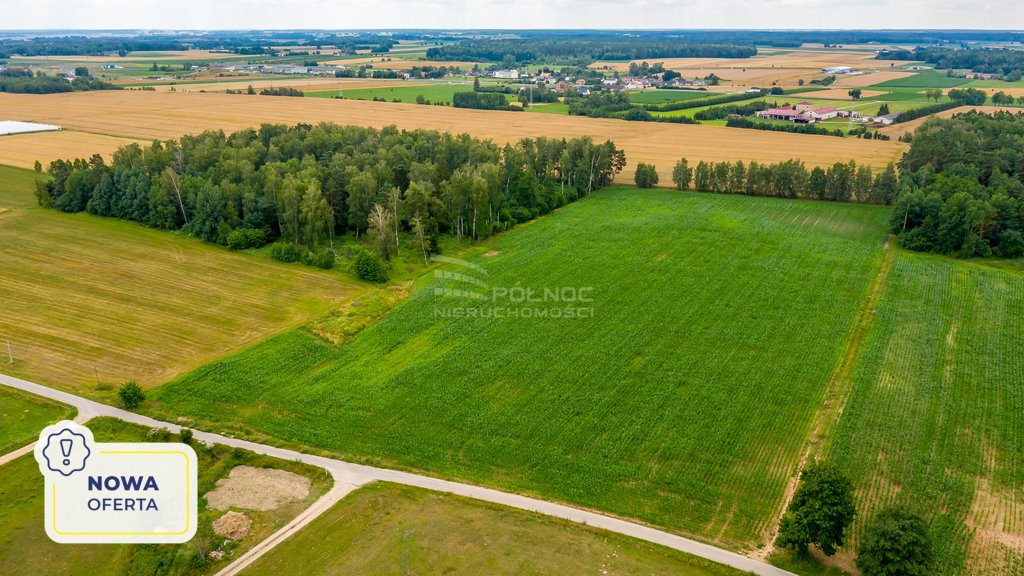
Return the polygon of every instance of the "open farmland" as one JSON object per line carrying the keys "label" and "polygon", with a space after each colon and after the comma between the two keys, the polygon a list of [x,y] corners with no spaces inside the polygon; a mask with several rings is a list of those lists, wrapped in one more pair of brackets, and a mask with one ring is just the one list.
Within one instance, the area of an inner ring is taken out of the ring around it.
{"label": "open farmland", "polygon": [[955,87],[968,83],[967,79],[962,78],[950,77],[938,72],[932,71],[925,71],[907,77],[888,80],[875,85],[876,87],[887,88],[911,87],[920,88],[948,88]]}
{"label": "open farmland", "polygon": [[136,85],[153,87],[155,91],[170,91],[183,92],[222,92],[229,89],[236,90],[244,90],[250,85],[256,90],[274,87],[289,87],[304,91],[335,89],[339,90],[360,89],[369,89],[398,86],[410,86],[416,84],[401,80],[320,78],[299,78],[291,77],[289,78],[274,78],[270,79],[262,78],[242,80],[212,80],[205,82],[188,82],[141,84]]}
{"label": "open farmland", "polygon": [[585,574],[600,570],[605,573],[686,576],[740,575],[738,571],[669,549],[595,529],[443,493],[378,482],[352,493],[302,531],[247,568],[245,576],[277,575],[312,576],[326,573],[368,576],[390,575],[400,571],[417,574]]}
{"label": "open farmland", "polygon": [[472,298],[437,296],[432,288],[464,288],[437,279],[339,349],[303,330],[285,333],[208,365],[153,391],[147,408],[165,418],[190,417],[213,429],[241,435],[252,431],[332,451],[347,459],[415,469],[611,511],[738,548],[759,546],[772,526],[856,317],[863,295],[880,265],[887,209],[872,207],[612,187],[486,244],[472,261],[483,268],[490,287],[591,288],[592,315],[574,318],[438,317],[438,311],[477,305]]}
{"label": "open farmland", "polygon": [[28,168],[32,168],[36,160],[41,160],[45,166],[52,160],[60,158],[83,157],[99,154],[108,160],[118,148],[134,143],[145,144],[143,140],[86,132],[62,130],[0,136],[0,164]]}
{"label": "open farmland", "polygon": [[112,398],[113,392],[93,391],[97,381],[108,386],[133,378],[146,386],[161,382],[239,347],[295,325],[362,291],[360,287],[343,276],[232,252],[192,239],[127,222],[78,214],[71,215],[35,207],[32,172],[0,166],[0,207],[11,208],[0,216],[0,270],[4,270],[0,288],[0,340],[11,340],[16,363],[3,371],[61,388]]}
{"label": "open farmland", "polygon": [[938,558],[935,574],[1019,574],[1024,568],[1024,435],[1024,388],[1024,358],[1021,354],[1021,336],[1024,332],[1024,275],[944,258],[899,252],[853,377],[853,388],[830,452],[854,480],[860,505],[853,540],[859,543],[866,521],[885,504],[900,502],[927,513]]}
{"label": "open farmland", "polygon": [[[431,103],[443,103],[450,104],[455,93],[473,91],[473,86],[471,82],[455,83],[395,84],[364,89],[339,89],[307,93],[306,96],[330,98],[336,96],[341,96],[347,99],[370,100],[382,98],[390,103],[397,99],[404,103],[414,104],[420,95]],[[510,97],[506,96],[506,100]]]}
{"label": "open farmland", "polygon": [[889,71],[876,71],[863,74],[846,74],[837,76],[837,81],[832,85],[837,88],[851,88],[875,85],[884,82],[908,77],[915,74],[911,72]]}
{"label": "open farmland", "polygon": [[[736,129],[714,126],[663,124],[541,114],[460,109],[450,107],[344,100],[192,93],[106,92],[41,95],[0,94],[0,106],[11,119],[58,124],[70,130],[142,139],[172,138],[209,129],[232,131],[265,123],[330,122],[378,127],[394,124],[404,129],[422,128],[461,131],[503,143],[527,137],[547,136],[568,138],[587,135],[599,140],[611,139],[626,152],[628,164],[621,178],[630,180],[637,161],[657,163],[663,183],[671,182],[671,167],[681,155],[695,162],[700,160],[777,162],[797,157],[809,165],[830,165],[839,160],[852,160],[878,169],[899,158],[907,146],[903,143]],[[93,153],[86,145],[40,151],[42,161]],[[22,153],[13,150],[0,137],[0,159]]]}

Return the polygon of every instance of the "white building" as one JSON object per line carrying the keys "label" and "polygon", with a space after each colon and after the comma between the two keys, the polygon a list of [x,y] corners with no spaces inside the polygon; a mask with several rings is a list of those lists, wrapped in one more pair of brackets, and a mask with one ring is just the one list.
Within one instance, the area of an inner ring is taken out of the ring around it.
{"label": "white building", "polygon": [[838,66],[834,67],[823,68],[822,72],[826,74],[848,74],[852,73],[854,69],[848,66]]}
{"label": "white building", "polygon": [[518,79],[520,76],[518,70],[498,70],[493,73],[493,77],[497,78],[508,79]]}

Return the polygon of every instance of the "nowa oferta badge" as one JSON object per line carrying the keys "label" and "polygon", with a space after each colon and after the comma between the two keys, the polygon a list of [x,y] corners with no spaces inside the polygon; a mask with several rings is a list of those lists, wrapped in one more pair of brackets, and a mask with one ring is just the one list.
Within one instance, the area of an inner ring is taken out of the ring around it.
{"label": "nowa oferta badge", "polygon": [[196,532],[198,512],[197,497],[197,456],[191,447],[183,443],[97,443],[88,427],[69,421],[63,421],[43,429],[33,453],[45,480],[45,531],[51,539],[60,543],[182,543],[191,539]]}

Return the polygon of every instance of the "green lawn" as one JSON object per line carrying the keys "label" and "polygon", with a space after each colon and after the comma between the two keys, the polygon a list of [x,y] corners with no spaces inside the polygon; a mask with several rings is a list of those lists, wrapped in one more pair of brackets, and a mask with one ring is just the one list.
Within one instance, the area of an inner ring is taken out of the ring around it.
{"label": "green lawn", "polygon": [[862,297],[880,262],[888,210],[876,207],[623,188],[611,188],[487,243],[472,260],[485,269],[491,287],[592,288],[592,318],[444,318],[438,314],[478,303],[472,299],[436,295],[429,285],[338,349],[302,330],[288,332],[206,366],[151,392],[146,411],[166,417],[190,416],[207,427],[236,434],[261,434],[329,450],[348,459],[414,469],[594,507],[735,546],[759,545],[770,528],[856,316]]}
{"label": "green lawn", "polygon": [[899,252],[853,377],[853,390],[830,452],[855,481],[860,507],[854,542],[863,534],[864,521],[885,504],[900,501],[926,513],[937,548],[936,574],[980,574],[1020,574],[1024,569],[1024,426],[1024,356],[1021,349],[1024,332],[1024,278],[1023,274],[940,257]]}
{"label": "green lawn", "polygon": [[[73,418],[76,411],[72,408],[47,400],[26,394],[8,387],[0,386],[0,455],[6,454],[32,442],[39,436],[39,432],[45,427],[60,420]],[[6,344],[2,351],[6,360]]]}
{"label": "green lawn", "polygon": [[514,509],[421,489],[377,482],[351,494],[290,539],[269,552],[244,572],[245,576],[310,576],[324,574],[357,574],[363,576],[406,574],[496,575],[503,574],[630,574],[686,576],[739,575],[738,571],[678,551],[596,529]]}
{"label": "green lawn", "polygon": [[969,80],[962,78],[955,78],[946,76],[946,74],[933,71],[925,71],[907,77],[890,80],[874,85],[877,88],[917,87],[922,88],[950,88],[966,84]]}
{"label": "green lawn", "polygon": [[[189,543],[177,545],[61,545],[50,540],[44,530],[43,480],[32,453],[0,467],[0,574],[7,576],[50,574],[93,576],[136,574],[185,575],[212,574],[280,528],[329,489],[332,481],[327,473],[318,468],[294,462],[288,462],[218,445],[210,449],[199,443],[192,443],[199,458],[199,527],[196,535]],[[226,477],[234,466],[240,464],[258,467],[274,467],[307,476],[312,480],[310,494],[305,500],[290,503],[271,511],[238,510],[254,519],[250,533],[236,544],[226,542],[212,532],[211,523],[222,515],[221,511],[206,509],[204,495],[214,488],[218,479]],[[177,436],[152,435],[147,428],[104,418],[87,423],[98,441],[177,441]],[[219,550],[226,552],[223,560],[211,561],[198,551]]]}
{"label": "green lawn", "polygon": [[537,104],[535,104],[524,109],[528,112],[544,113],[553,114],[568,115],[568,104],[561,102]]}
{"label": "green lawn", "polygon": [[[382,98],[389,102],[396,99],[404,103],[417,103],[417,97],[421,95],[432,103],[451,103],[453,95],[457,92],[473,91],[472,83],[449,84],[445,83],[437,83],[409,86],[401,86],[366,89],[333,90],[306,92],[305,96],[314,97],[331,98],[339,96],[349,99],[371,100],[375,98]],[[506,95],[507,100],[511,95]]]}

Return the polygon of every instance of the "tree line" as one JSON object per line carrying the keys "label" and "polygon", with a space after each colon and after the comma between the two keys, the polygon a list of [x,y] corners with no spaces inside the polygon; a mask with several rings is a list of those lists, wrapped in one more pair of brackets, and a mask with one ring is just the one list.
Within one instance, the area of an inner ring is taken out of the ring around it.
{"label": "tree line", "polygon": [[918,47],[912,50],[884,50],[879,52],[877,59],[909,61],[925,61],[940,69],[969,69],[976,72],[1002,75],[1008,81],[1020,81],[1024,67],[1024,51],[998,48],[970,48]]}
{"label": "tree line", "polygon": [[428,60],[485,62],[498,61],[516,66],[540,62],[576,65],[585,65],[597,60],[640,60],[644,59],[697,57],[706,58],[746,58],[755,56],[758,50],[752,45],[738,45],[727,43],[698,43],[676,39],[628,38],[568,38],[560,39],[533,37],[517,39],[501,39],[464,41],[427,49],[426,56]]}
{"label": "tree line", "polygon": [[9,68],[5,70],[0,70],[0,92],[15,93],[43,94],[79,91],[121,89],[119,87],[107,82],[85,75],[69,79],[61,76],[47,76],[41,70],[34,74],[28,69]]}
{"label": "tree line", "polygon": [[903,176],[890,227],[905,247],[915,250],[941,253],[964,257],[997,256],[1011,258],[1024,256],[1024,117],[1024,113],[999,112],[989,115],[969,111],[949,119],[932,118],[915,131],[910,148],[899,163]]}
{"label": "tree line", "polygon": [[40,205],[68,212],[82,212],[129,220],[157,228],[182,231],[210,242],[247,248],[275,238],[311,256],[332,245],[335,236],[350,233],[359,238],[370,232],[379,255],[386,259],[397,250],[399,235],[412,232],[425,252],[440,233],[475,240],[548,212],[609,184],[625,164],[625,154],[610,141],[599,144],[587,137],[571,139],[529,138],[501,147],[484,140],[430,130],[399,131],[395,126],[377,129],[327,124],[267,125],[226,135],[218,130],[142,146],[134,144],[119,148],[108,165],[101,156],[50,163],[48,180],[39,182],[36,193]]}
{"label": "tree line", "polygon": [[745,164],[741,161],[731,162],[709,162],[701,161],[694,167],[683,157],[673,168],[672,177],[675,187],[680,190],[693,189],[704,192],[787,198],[801,198],[832,201],[889,204],[896,195],[899,181],[896,168],[892,163],[876,174],[866,166],[858,166],[855,161],[837,162],[828,168],[816,167],[809,170],[803,162],[795,159],[772,164],[762,164],[755,161]]}

